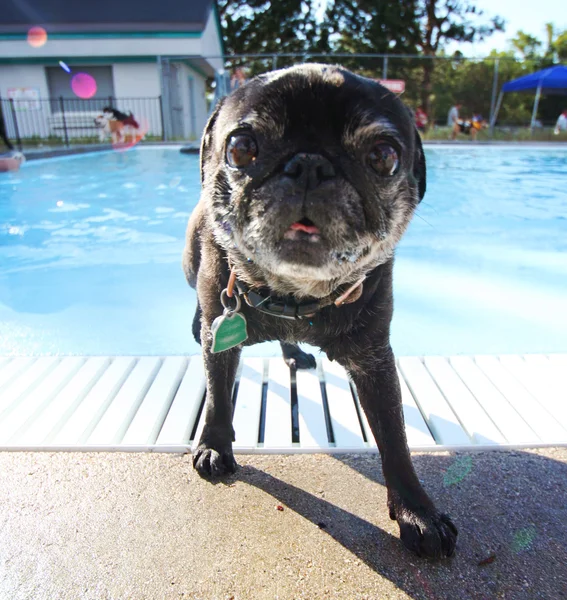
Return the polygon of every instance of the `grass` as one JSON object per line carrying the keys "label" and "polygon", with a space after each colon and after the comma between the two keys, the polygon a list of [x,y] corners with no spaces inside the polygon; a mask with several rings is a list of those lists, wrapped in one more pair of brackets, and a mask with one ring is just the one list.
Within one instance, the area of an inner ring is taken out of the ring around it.
{"label": "grass", "polygon": [[[492,138],[489,129],[481,130],[477,137],[477,141],[499,141],[522,142],[530,141],[537,142],[567,142],[567,132],[562,132],[558,135],[555,135],[552,128],[548,128],[534,129],[532,133],[528,127],[496,127]],[[421,136],[426,141],[440,140],[447,141],[451,136],[451,127],[435,127],[430,129]],[[456,140],[471,140],[470,136],[459,134]]]}

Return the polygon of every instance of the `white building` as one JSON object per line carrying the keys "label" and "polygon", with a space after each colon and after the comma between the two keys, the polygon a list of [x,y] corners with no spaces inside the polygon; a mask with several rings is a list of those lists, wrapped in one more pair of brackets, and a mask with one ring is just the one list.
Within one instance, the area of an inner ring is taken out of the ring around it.
{"label": "white building", "polygon": [[[167,139],[198,139],[206,122],[208,108],[205,96],[205,81],[222,68],[222,38],[215,0],[162,0],[150,3],[141,3],[130,0],[99,0],[95,2],[38,0],[8,0],[0,12],[0,97],[3,101],[4,115],[10,137],[15,137],[15,117],[20,137],[62,136],[63,120],[67,136],[84,135],[85,128],[95,129],[92,116],[109,104],[122,111],[129,111],[146,122],[149,134]],[[96,83],[96,90],[90,99],[79,99],[70,84],[77,73],[89,74]]]}

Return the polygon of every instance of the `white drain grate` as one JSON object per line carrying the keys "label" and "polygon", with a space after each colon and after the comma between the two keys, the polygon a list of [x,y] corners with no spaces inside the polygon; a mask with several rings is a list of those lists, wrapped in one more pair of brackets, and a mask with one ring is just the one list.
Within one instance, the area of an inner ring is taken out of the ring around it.
{"label": "white drain grate", "polygon": [[[0,449],[25,450],[188,451],[201,432],[205,384],[202,357],[0,357]],[[500,356],[400,358],[398,364],[408,441],[411,449],[463,449],[567,445],[567,388],[564,376],[567,371],[567,355]],[[291,373],[281,358],[246,358],[241,363],[234,394],[235,451],[243,453],[376,451],[376,446],[345,371],[340,366],[325,359],[319,361],[317,370]]]}

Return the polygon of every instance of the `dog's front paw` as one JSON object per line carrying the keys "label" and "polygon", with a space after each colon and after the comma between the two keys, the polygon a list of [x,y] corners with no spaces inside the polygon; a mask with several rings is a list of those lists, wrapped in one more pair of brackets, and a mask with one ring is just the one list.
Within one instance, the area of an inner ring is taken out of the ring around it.
{"label": "dog's front paw", "polygon": [[[437,512],[435,508],[423,509],[414,511],[403,508],[397,508],[394,513],[400,528],[400,538],[406,547],[421,557],[434,559],[438,559],[452,556],[455,550],[458,531],[448,515]],[[394,514],[391,507],[390,516]]]}
{"label": "dog's front paw", "polygon": [[237,464],[234,457],[231,446],[226,446],[210,447],[206,444],[200,444],[195,451],[193,455],[193,466],[200,476],[206,478],[218,478],[235,473],[237,468]]}

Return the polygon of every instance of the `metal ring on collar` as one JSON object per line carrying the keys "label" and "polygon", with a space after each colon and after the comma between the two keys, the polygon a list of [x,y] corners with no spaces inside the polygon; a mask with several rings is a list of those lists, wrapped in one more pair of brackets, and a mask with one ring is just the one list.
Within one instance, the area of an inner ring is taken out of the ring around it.
{"label": "metal ring on collar", "polygon": [[228,293],[226,287],[221,293],[220,299],[223,306],[227,311],[234,312],[239,312],[241,308],[241,301],[240,296],[236,294],[232,297],[236,302],[236,308],[231,308],[229,304],[229,300]]}

